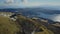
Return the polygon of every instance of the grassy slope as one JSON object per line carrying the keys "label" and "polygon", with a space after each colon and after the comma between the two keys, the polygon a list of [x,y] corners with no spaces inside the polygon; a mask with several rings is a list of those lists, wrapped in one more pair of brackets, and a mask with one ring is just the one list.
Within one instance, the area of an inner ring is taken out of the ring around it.
{"label": "grassy slope", "polygon": [[14,33],[18,31],[17,24],[16,26],[15,22],[8,20],[10,19],[6,17],[0,16],[0,34],[16,34]]}
{"label": "grassy slope", "polygon": [[[17,24],[18,22],[14,22],[10,20],[10,19],[6,17],[0,16],[0,34],[14,34],[19,31],[18,30],[22,31],[17,27],[18,25]],[[24,23],[23,22],[27,24],[28,23],[29,23],[31,27],[33,24],[34,26],[30,28],[33,28],[38,27],[43,29],[45,31],[41,32],[35,32],[35,34],[53,34],[53,32],[49,30],[43,25],[42,25],[37,22],[33,20],[20,15],[21,16],[17,16],[19,21],[19,25],[20,27],[20,23]],[[29,29],[29,31],[30,31],[30,30]]]}
{"label": "grassy slope", "polygon": [[20,15],[21,16],[17,16],[19,21],[20,21],[21,24],[21,22],[24,23],[22,22],[28,23],[32,23],[30,24],[34,23],[35,26],[38,27],[42,28],[44,31],[42,32],[35,32],[35,34],[54,34],[52,31],[48,30],[45,26],[38,23],[39,22],[33,21],[33,20]]}

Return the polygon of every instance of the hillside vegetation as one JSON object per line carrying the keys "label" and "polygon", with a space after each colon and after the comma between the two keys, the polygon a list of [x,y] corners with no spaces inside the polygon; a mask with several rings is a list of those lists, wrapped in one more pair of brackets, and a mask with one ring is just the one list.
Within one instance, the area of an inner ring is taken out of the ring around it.
{"label": "hillside vegetation", "polygon": [[33,32],[34,31],[35,31],[34,34],[55,34],[53,32],[47,29],[44,25],[40,24],[37,22],[31,19],[25,17],[21,15],[17,15],[17,20],[15,21],[10,20],[10,18],[0,16],[0,34],[32,34]]}
{"label": "hillside vegetation", "polygon": [[[49,30],[43,25],[31,19],[25,17],[21,15],[17,15],[18,19],[17,20],[18,24],[20,24],[25,31],[26,32],[30,32],[25,34],[29,34],[32,30],[36,29],[35,30],[34,34],[55,34],[53,32]],[[40,31],[39,32],[39,30],[40,30]]]}
{"label": "hillside vegetation", "polygon": [[10,20],[9,18],[0,16],[0,34],[16,34],[16,31],[17,33],[19,28],[17,28],[17,24],[16,26],[15,22],[11,21]]}

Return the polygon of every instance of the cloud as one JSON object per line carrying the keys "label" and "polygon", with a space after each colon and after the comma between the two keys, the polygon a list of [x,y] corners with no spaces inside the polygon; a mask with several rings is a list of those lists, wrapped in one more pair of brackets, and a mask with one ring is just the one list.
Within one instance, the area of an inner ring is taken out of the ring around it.
{"label": "cloud", "polygon": [[14,3],[14,0],[5,0],[5,3],[8,4]]}
{"label": "cloud", "polygon": [[[15,2],[15,0],[5,0],[3,3],[4,6],[18,6],[22,3],[20,2]],[[17,0],[17,1],[18,1],[19,0]]]}
{"label": "cloud", "polygon": [[51,20],[55,21],[60,22],[60,14],[55,14],[51,16]]}
{"label": "cloud", "polygon": [[[56,2],[31,2],[27,0],[21,0],[23,1],[17,0],[4,0],[3,4],[0,3],[1,4],[0,6],[3,6],[1,5],[5,6],[15,6],[18,7],[16,6],[22,7],[20,6],[25,7],[30,7],[41,6],[60,6],[60,4]],[[19,3],[19,1],[20,1],[20,2]]]}
{"label": "cloud", "polygon": [[13,3],[15,1],[13,0],[6,0],[6,3]]}
{"label": "cloud", "polygon": [[23,0],[23,3],[26,3],[24,4],[28,3],[28,0]]}

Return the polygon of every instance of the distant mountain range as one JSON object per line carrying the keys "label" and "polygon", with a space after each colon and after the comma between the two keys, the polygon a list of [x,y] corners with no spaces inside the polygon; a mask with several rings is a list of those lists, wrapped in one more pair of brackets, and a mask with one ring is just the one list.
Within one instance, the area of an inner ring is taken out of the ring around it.
{"label": "distant mountain range", "polygon": [[50,19],[51,20],[60,22],[60,17],[59,19],[60,15],[60,10],[55,10],[42,8],[10,8],[8,9],[0,9],[0,11],[7,12],[11,12],[20,13],[25,16],[29,16],[30,18],[33,17],[41,17],[46,19]]}

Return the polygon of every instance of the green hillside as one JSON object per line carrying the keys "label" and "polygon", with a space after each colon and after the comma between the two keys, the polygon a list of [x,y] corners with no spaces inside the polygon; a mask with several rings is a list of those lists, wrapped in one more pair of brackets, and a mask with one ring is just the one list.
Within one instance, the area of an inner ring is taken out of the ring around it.
{"label": "green hillside", "polygon": [[17,26],[15,22],[12,21],[11,22],[9,18],[0,16],[0,34],[16,34],[16,31],[17,33],[19,28],[17,28]]}
{"label": "green hillside", "polygon": [[27,34],[31,34],[33,31],[34,30],[35,30],[34,34],[55,34],[53,32],[47,29],[44,25],[40,24],[37,22],[31,19],[25,17],[21,15],[17,15],[17,20],[15,21],[13,21],[9,18],[0,16],[0,34],[25,34],[23,33]]}
{"label": "green hillside", "polygon": [[[38,30],[42,29],[44,31],[40,32],[42,31],[37,32],[39,31],[35,31],[35,34],[55,34],[53,32],[47,29],[44,25],[40,24],[37,22],[33,20],[20,15],[17,15],[18,19],[17,20],[18,24],[22,24],[23,26],[24,27],[26,27],[23,29],[28,28],[27,31],[24,32],[29,32],[34,29],[38,29]],[[25,25],[23,25],[23,24],[24,24]]]}

